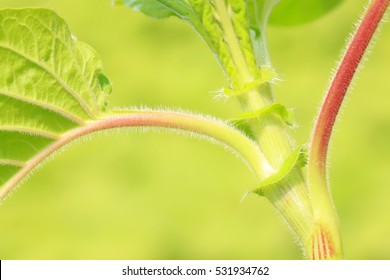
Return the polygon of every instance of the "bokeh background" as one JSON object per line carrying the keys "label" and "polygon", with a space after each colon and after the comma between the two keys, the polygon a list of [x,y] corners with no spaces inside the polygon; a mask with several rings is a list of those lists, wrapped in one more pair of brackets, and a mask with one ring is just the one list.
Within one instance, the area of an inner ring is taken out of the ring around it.
{"label": "bokeh background", "polygon": [[[194,139],[163,132],[158,134],[114,133],[94,136],[92,140],[74,144],[39,170],[0,207],[0,259],[301,259],[301,253],[290,231],[269,203],[260,197],[250,196],[240,205],[241,195],[255,183],[253,176],[237,158],[220,147]],[[187,25],[175,18],[162,21],[153,20],[123,7],[113,7],[108,0],[0,0],[0,7],[15,7],[36,6],[54,9],[67,21],[72,31],[79,39],[92,45],[100,54],[105,64],[105,72],[113,80],[114,91],[109,101],[112,106],[141,106],[179,108],[224,118],[232,117],[240,111],[234,101],[215,102],[211,92],[227,85],[218,65],[205,45]],[[346,259],[390,259],[390,82],[390,25],[386,24],[381,33],[350,94],[333,138],[330,159],[330,181],[341,224]],[[268,36],[272,61],[282,80],[274,87],[277,100],[295,109],[298,128],[293,132],[299,144],[307,143],[317,110],[346,39],[365,4],[365,0],[347,1],[328,15],[310,24],[290,28],[270,27]]]}

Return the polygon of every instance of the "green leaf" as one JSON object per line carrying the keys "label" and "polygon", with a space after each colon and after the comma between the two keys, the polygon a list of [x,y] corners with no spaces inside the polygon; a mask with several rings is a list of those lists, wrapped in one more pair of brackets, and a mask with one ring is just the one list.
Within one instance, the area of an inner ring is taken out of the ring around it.
{"label": "green leaf", "polygon": [[282,119],[284,121],[289,125],[292,125],[292,118],[293,120],[292,112],[285,107],[284,105],[277,103],[271,103],[271,104],[254,111],[245,112],[236,117],[231,120],[231,123],[234,125],[245,123],[247,123],[254,119],[256,119],[260,120],[270,115],[275,114],[279,115]]}
{"label": "green leaf", "polygon": [[[135,11],[141,12],[148,16],[159,19],[166,18],[172,16],[176,16],[189,23],[203,38],[211,48],[213,51],[216,48],[215,43],[211,34],[216,33],[219,45],[222,41],[220,35],[213,25],[215,21],[211,8],[211,4],[206,0],[118,0],[115,2],[121,2],[126,6],[133,9]],[[212,27],[212,29],[207,31],[207,26]]]}
{"label": "green leaf", "polygon": [[191,23],[194,27],[198,26],[200,22],[191,5],[190,2],[195,2],[192,0],[119,0],[116,2],[122,2],[126,6],[133,9],[134,11],[138,11],[157,19],[166,18],[172,16],[177,16],[182,19]]}
{"label": "green leaf", "polygon": [[233,62],[230,54],[230,50],[224,37],[224,32],[220,23],[220,17],[216,17],[215,5],[211,1],[205,0],[121,0],[123,4],[132,9],[143,13],[148,16],[159,19],[166,18],[172,16],[177,16],[191,25],[204,40],[212,51],[216,56],[225,72],[234,79],[238,75],[237,68]]}
{"label": "green leaf", "polygon": [[268,21],[268,18],[273,9],[279,2],[285,0],[246,0],[248,13],[247,17],[250,25],[251,29],[255,31],[257,37],[263,32],[264,32]]}
{"label": "green leaf", "polygon": [[29,162],[38,153],[61,138],[64,133],[72,129],[85,125],[87,121],[97,119],[105,109],[105,98],[107,93],[111,92],[111,86],[107,77],[103,74],[102,64],[100,58],[92,48],[85,44],[76,40],[69,30],[65,22],[52,11],[44,9],[2,9],[0,13],[0,94],[0,188]]}
{"label": "green leaf", "polygon": [[259,22],[254,18],[258,15],[263,18],[268,16],[270,10],[278,0],[250,0],[246,1],[220,0],[148,0],[144,1],[140,0],[122,0],[125,5],[152,17],[157,18],[163,18],[175,15],[187,22],[198,32],[208,45],[218,59],[224,71],[230,80],[232,88],[236,89],[240,89],[249,82],[258,79],[260,75],[258,66],[265,63],[257,61],[258,56],[253,45],[252,34],[259,34],[260,27],[258,26]]}
{"label": "green leaf", "polygon": [[274,174],[258,183],[255,189],[250,192],[263,196],[264,194],[264,188],[272,187],[286,178],[295,167],[304,167],[307,162],[307,151],[306,147],[301,147],[294,150],[291,154],[285,161],[281,168]]}
{"label": "green leaf", "polygon": [[285,121],[287,125],[293,125],[293,116],[291,111],[287,109],[284,105],[277,103],[273,103],[260,109],[253,111],[245,112],[234,118],[230,120],[230,123],[244,133],[250,138],[255,140],[255,136],[250,128],[252,120],[258,120],[262,121],[266,117],[273,114],[277,114]]}
{"label": "green leaf", "polygon": [[269,20],[270,24],[279,25],[294,25],[306,23],[315,20],[331,11],[336,7],[344,1],[342,0],[281,0],[279,4],[276,6],[272,12]]}
{"label": "green leaf", "polygon": [[156,18],[165,18],[174,15],[176,15],[175,11],[160,2],[176,3],[181,4],[185,1],[183,1],[177,0],[179,1],[169,1],[149,0],[123,0],[123,3],[127,6],[132,8],[136,11],[140,11],[146,15]]}

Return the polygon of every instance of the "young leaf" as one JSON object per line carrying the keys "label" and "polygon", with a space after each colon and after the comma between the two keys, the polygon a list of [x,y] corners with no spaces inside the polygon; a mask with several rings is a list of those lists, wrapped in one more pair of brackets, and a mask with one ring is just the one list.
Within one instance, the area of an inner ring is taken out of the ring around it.
{"label": "young leaf", "polygon": [[290,156],[286,159],[282,167],[278,171],[267,178],[261,181],[257,184],[256,188],[250,191],[257,194],[264,197],[264,188],[271,188],[276,185],[281,181],[287,178],[291,171],[296,167],[303,167],[306,163],[306,152],[304,147],[299,147],[292,152]]}
{"label": "young leaf", "polygon": [[124,4],[128,7],[132,8],[136,11],[140,11],[146,15],[156,18],[166,18],[170,16],[177,16],[185,20],[190,22],[195,26],[197,20],[195,15],[189,3],[192,0],[122,0],[123,4]]}
{"label": "young leaf", "polygon": [[[160,1],[156,0],[123,0],[124,4],[128,6],[128,7],[132,7],[135,11],[139,11],[145,14],[146,15],[157,18],[165,18],[170,16],[175,15],[175,12],[166,6],[160,3]],[[181,1],[177,1],[175,2],[179,2]]]}
{"label": "young leaf", "polygon": [[234,65],[229,60],[224,58],[229,56],[229,50],[224,40],[220,40],[223,38],[223,32],[217,21],[219,20],[215,18],[214,4],[213,6],[210,1],[204,0],[126,0],[122,0],[125,5],[133,10],[142,12],[146,15],[156,18],[165,18],[171,16],[176,16],[189,23],[200,35],[205,41],[214,53],[219,57],[222,67],[227,71],[236,72]]}
{"label": "young leaf", "polygon": [[264,31],[268,16],[273,7],[279,0],[250,0],[246,1],[220,0],[149,0],[145,1],[137,0],[121,0],[127,6],[155,18],[163,18],[175,15],[187,22],[198,32],[205,41],[216,56],[230,81],[233,89],[240,89],[246,84],[260,78],[259,67],[268,63],[262,54],[264,46],[258,46],[263,44],[264,36],[260,36]]}
{"label": "young leaf", "polygon": [[322,16],[328,13],[344,1],[345,0],[281,0],[279,4],[275,8],[272,13],[269,20],[270,24],[279,25],[294,25],[306,23],[317,19]]}
{"label": "young leaf", "polygon": [[71,34],[65,22],[52,11],[44,9],[5,9],[0,11],[0,78],[0,187],[25,166],[32,157],[59,139],[63,133],[79,126],[83,126],[86,122],[97,118],[105,108],[105,96],[110,90],[109,81],[102,72],[102,64],[100,58],[92,48],[85,44],[76,40]]}
{"label": "young leaf", "polygon": [[248,11],[248,19],[252,30],[254,30],[257,36],[261,34],[261,32],[264,32],[268,21],[269,16],[271,12],[277,4],[281,1],[283,2],[285,0],[247,0],[246,3]]}

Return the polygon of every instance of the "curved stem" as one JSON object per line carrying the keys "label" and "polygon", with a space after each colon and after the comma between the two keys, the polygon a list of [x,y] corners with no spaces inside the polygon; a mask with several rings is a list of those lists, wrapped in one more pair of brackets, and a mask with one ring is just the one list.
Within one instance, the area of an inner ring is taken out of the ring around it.
{"label": "curved stem", "polygon": [[136,127],[154,127],[174,129],[192,133],[210,138],[228,146],[238,153],[250,167],[258,179],[262,179],[273,172],[267,161],[257,145],[250,139],[236,129],[220,121],[202,116],[168,111],[146,111],[142,110],[136,111],[126,111],[116,112],[103,116],[101,119],[88,122],[83,126],[69,131],[62,135],[60,139],[43,150],[25,164],[3,187],[0,191],[0,199],[3,199],[15,186],[21,182],[26,175],[59,149],[76,139],[95,132],[117,128]]}
{"label": "curved stem", "polygon": [[329,89],[326,98],[320,111],[313,135],[310,154],[313,159],[315,159],[319,168],[325,172],[327,154],[329,142],[334,124],[345,96],[353,77],[370,42],[390,2],[390,0],[375,0],[368,8],[365,15],[352,40],[338,69]]}
{"label": "curved stem", "polygon": [[336,119],[350,84],[373,36],[383,18],[386,11],[389,5],[390,0],[374,0],[369,5],[348,47],[329,89],[318,117],[311,142],[308,166],[308,176],[310,197],[315,207],[313,210],[314,217],[318,223],[318,228],[327,230],[327,235],[333,238],[330,245],[332,255],[324,255],[319,252],[312,252],[312,258],[333,258],[342,256],[341,240],[339,234],[338,220],[328,188],[326,171],[327,161],[327,155],[329,143]]}

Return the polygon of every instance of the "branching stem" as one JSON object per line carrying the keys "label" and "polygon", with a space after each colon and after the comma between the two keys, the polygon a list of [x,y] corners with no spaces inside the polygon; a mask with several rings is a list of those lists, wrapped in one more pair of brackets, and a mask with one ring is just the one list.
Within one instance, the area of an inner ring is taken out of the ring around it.
{"label": "branching stem", "polygon": [[0,200],[4,198],[15,186],[21,182],[26,175],[40,164],[47,158],[58,150],[76,139],[90,134],[95,132],[117,128],[138,127],[156,127],[180,130],[186,132],[193,133],[210,138],[228,146],[238,153],[244,160],[252,170],[258,179],[263,179],[273,172],[263,154],[255,143],[238,130],[222,122],[207,117],[190,114],[168,111],[139,110],[133,111],[124,111],[108,114],[100,119],[88,122],[86,125],[72,130],[62,135],[60,139],[43,150],[33,158],[27,162],[19,172],[4,185],[0,192]]}

